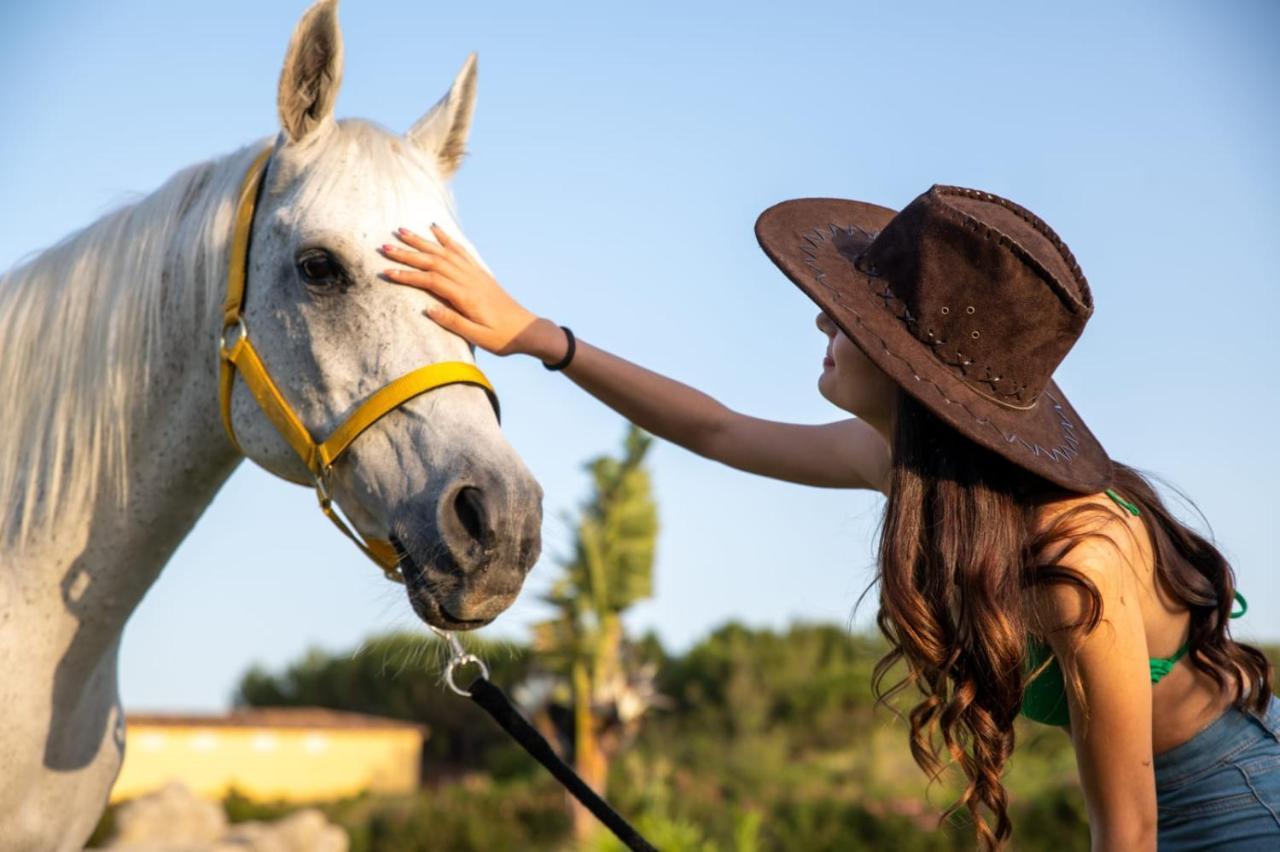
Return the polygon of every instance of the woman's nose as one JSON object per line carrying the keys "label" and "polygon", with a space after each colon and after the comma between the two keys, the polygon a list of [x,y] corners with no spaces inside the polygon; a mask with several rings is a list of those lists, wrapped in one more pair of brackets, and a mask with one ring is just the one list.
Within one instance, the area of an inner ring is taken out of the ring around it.
{"label": "woman's nose", "polygon": [[823,333],[829,336],[833,333],[834,329],[830,319],[825,312],[819,312],[815,321],[817,328]]}

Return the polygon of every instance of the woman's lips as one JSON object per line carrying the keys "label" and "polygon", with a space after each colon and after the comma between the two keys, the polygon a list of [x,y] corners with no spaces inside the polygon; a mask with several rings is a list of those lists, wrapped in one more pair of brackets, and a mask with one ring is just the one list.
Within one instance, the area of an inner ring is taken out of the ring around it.
{"label": "woman's lips", "polygon": [[823,362],[823,366],[827,368],[835,366],[834,360],[829,356],[824,356]]}

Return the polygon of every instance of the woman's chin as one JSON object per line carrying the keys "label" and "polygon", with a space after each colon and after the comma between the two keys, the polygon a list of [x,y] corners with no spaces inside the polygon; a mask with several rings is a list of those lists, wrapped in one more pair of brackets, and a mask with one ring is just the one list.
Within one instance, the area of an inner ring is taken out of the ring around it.
{"label": "woman's chin", "polygon": [[824,399],[836,407],[853,416],[860,416],[846,394],[841,394],[838,381],[833,370],[828,369],[820,376],[817,385],[818,392]]}
{"label": "woman's chin", "polygon": [[833,395],[834,385],[834,376],[832,368],[824,368],[817,381],[817,388],[821,396],[829,402],[839,407],[843,407]]}

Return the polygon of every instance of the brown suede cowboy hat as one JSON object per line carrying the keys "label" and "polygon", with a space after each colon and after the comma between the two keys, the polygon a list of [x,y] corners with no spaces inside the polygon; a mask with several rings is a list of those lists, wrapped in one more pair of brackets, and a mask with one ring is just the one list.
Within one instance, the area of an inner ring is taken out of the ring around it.
{"label": "brown suede cowboy hat", "polygon": [[899,212],[864,202],[822,198],[787,200],[762,212],[754,229],[764,251],[874,362],[909,393],[968,438],[1073,493],[1095,493],[1110,486],[1112,462],[1051,377],[1080,334],[1094,307],[1087,281],[1067,246],[1040,218],[1008,200],[982,191],[935,185]]}

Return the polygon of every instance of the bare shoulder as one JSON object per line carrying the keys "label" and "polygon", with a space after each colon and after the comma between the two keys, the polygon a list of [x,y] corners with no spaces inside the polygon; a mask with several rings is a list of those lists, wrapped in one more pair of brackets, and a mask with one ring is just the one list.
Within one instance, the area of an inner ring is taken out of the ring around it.
{"label": "bare shoulder", "polygon": [[1100,618],[1121,608],[1137,605],[1143,577],[1151,572],[1151,550],[1145,528],[1139,518],[1129,516],[1103,493],[1073,496],[1044,503],[1037,509],[1033,533],[1039,540],[1033,570],[1041,572],[1045,582],[1033,584],[1030,592],[1042,625],[1048,632],[1090,618],[1095,598],[1101,607]]}
{"label": "bare shoulder", "polygon": [[[1066,560],[1083,568],[1117,558],[1127,561],[1143,559],[1150,549],[1144,526],[1140,518],[1129,515],[1103,493],[1083,495],[1076,495],[1044,502],[1037,507],[1032,533],[1040,540],[1039,559]],[[1110,560],[1102,555],[1110,554]]]}

